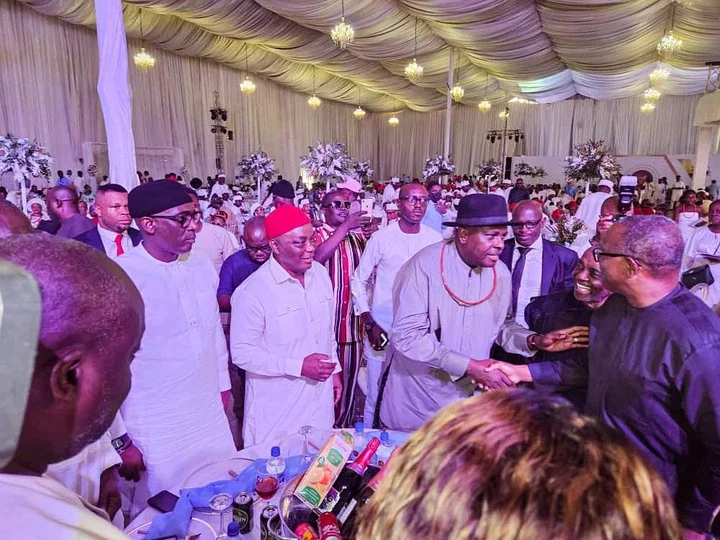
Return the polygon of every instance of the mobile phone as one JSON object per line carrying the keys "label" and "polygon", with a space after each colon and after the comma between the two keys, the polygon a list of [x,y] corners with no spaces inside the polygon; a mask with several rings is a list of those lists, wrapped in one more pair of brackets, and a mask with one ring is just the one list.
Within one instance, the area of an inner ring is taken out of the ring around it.
{"label": "mobile phone", "polygon": [[174,508],[177,501],[180,498],[166,490],[164,490],[147,499],[147,505],[163,513],[171,512]]}
{"label": "mobile phone", "polygon": [[369,215],[372,213],[374,202],[372,199],[363,199],[359,202],[361,202],[361,211]]}

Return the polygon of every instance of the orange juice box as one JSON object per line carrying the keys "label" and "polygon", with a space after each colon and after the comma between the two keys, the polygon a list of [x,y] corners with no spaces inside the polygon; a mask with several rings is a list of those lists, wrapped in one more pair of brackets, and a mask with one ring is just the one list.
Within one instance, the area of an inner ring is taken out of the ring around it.
{"label": "orange juice box", "polygon": [[354,447],[354,437],[346,431],[341,431],[330,437],[302,478],[295,491],[295,495],[311,508],[317,508],[324,499],[342,470]]}

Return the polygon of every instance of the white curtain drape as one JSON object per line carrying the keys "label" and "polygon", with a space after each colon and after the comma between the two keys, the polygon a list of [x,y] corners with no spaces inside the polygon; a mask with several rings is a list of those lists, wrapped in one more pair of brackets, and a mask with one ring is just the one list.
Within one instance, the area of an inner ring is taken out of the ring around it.
{"label": "white curtain drape", "polygon": [[[157,58],[156,68],[144,73],[130,65],[130,84],[133,94],[133,128],[137,148],[181,149],[189,175],[204,177],[213,173],[215,152],[209,114],[215,90],[219,90],[223,106],[229,111],[228,129],[235,131],[234,141],[226,141],[226,170],[232,171],[242,155],[261,148],[277,161],[278,172],[294,180],[299,174],[299,156],[318,140],[339,140],[346,143],[352,158],[370,161],[380,179],[403,173],[420,176],[426,157],[443,152],[444,111],[418,112],[405,109],[397,114],[401,124],[394,128],[388,125],[389,113],[371,113],[361,122],[352,117],[353,106],[327,101],[315,112],[307,106],[307,95],[288,90],[271,79],[256,79],[258,89],[248,97],[239,92],[242,73],[206,59],[178,55],[146,44],[147,50]],[[106,143],[99,100],[95,88],[98,71],[98,56],[95,31],[40,14],[13,0],[0,0],[0,131],[38,138],[56,158],[56,169],[80,169],[83,142]],[[617,155],[693,154],[697,135],[692,121],[698,96],[667,96],[662,97],[654,114],[646,116],[640,113],[641,97],[602,101],[580,98],[548,104],[533,105],[511,104],[509,128],[525,130],[525,140],[508,143],[507,155],[566,155],[573,146],[590,138],[604,139]],[[489,113],[480,114],[474,106],[454,105],[451,151],[459,173],[472,172],[479,161],[500,156],[500,143],[491,144],[486,138],[486,130],[503,128],[497,104]],[[127,43],[130,57],[138,50],[140,43],[132,39]],[[151,171],[155,176],[164,171]]]}

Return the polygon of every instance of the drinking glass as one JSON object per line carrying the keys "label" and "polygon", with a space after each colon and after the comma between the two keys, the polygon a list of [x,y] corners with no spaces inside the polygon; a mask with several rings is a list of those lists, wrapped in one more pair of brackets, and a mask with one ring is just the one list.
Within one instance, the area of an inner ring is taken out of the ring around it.
{"label": "drinking glass", "polygon": [[220,540],[228,538],[224,523],[224,513],[232,504],[233,498],[231,494],[227,493],[219,493],[212,497],[209,502],[210,508],[219,512],[220,516],[220,525],[219,534],[216,538]]}
{"label": "drinking glass", "polygon": [[258,471],[256,478],[255,490],[259,497],[268,502],[274,496],[278,489],[279,485],[278,478],[267,470],[267,466],[263,465]]}
{"label": "drinking glass", "polygon": [[303,454],[301,460],[301,464],[304,466],[308,466],[312,463],[313,459],[309,452],[309,436],[315,429],[311,426],[308,425],[301,427],[298,433],[304,437],[303,448]]}

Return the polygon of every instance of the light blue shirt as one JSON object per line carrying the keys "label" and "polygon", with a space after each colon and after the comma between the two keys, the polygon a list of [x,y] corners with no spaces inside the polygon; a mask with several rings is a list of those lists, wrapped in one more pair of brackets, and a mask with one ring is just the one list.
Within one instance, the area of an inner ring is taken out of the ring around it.
{"label": "light blue shirt", "polygon": [[431,199],[428,203],[426,211],[421,223],[426,225],[439,232],[442,233],[442,223],[444,219],[442,214],[438,211]]}

